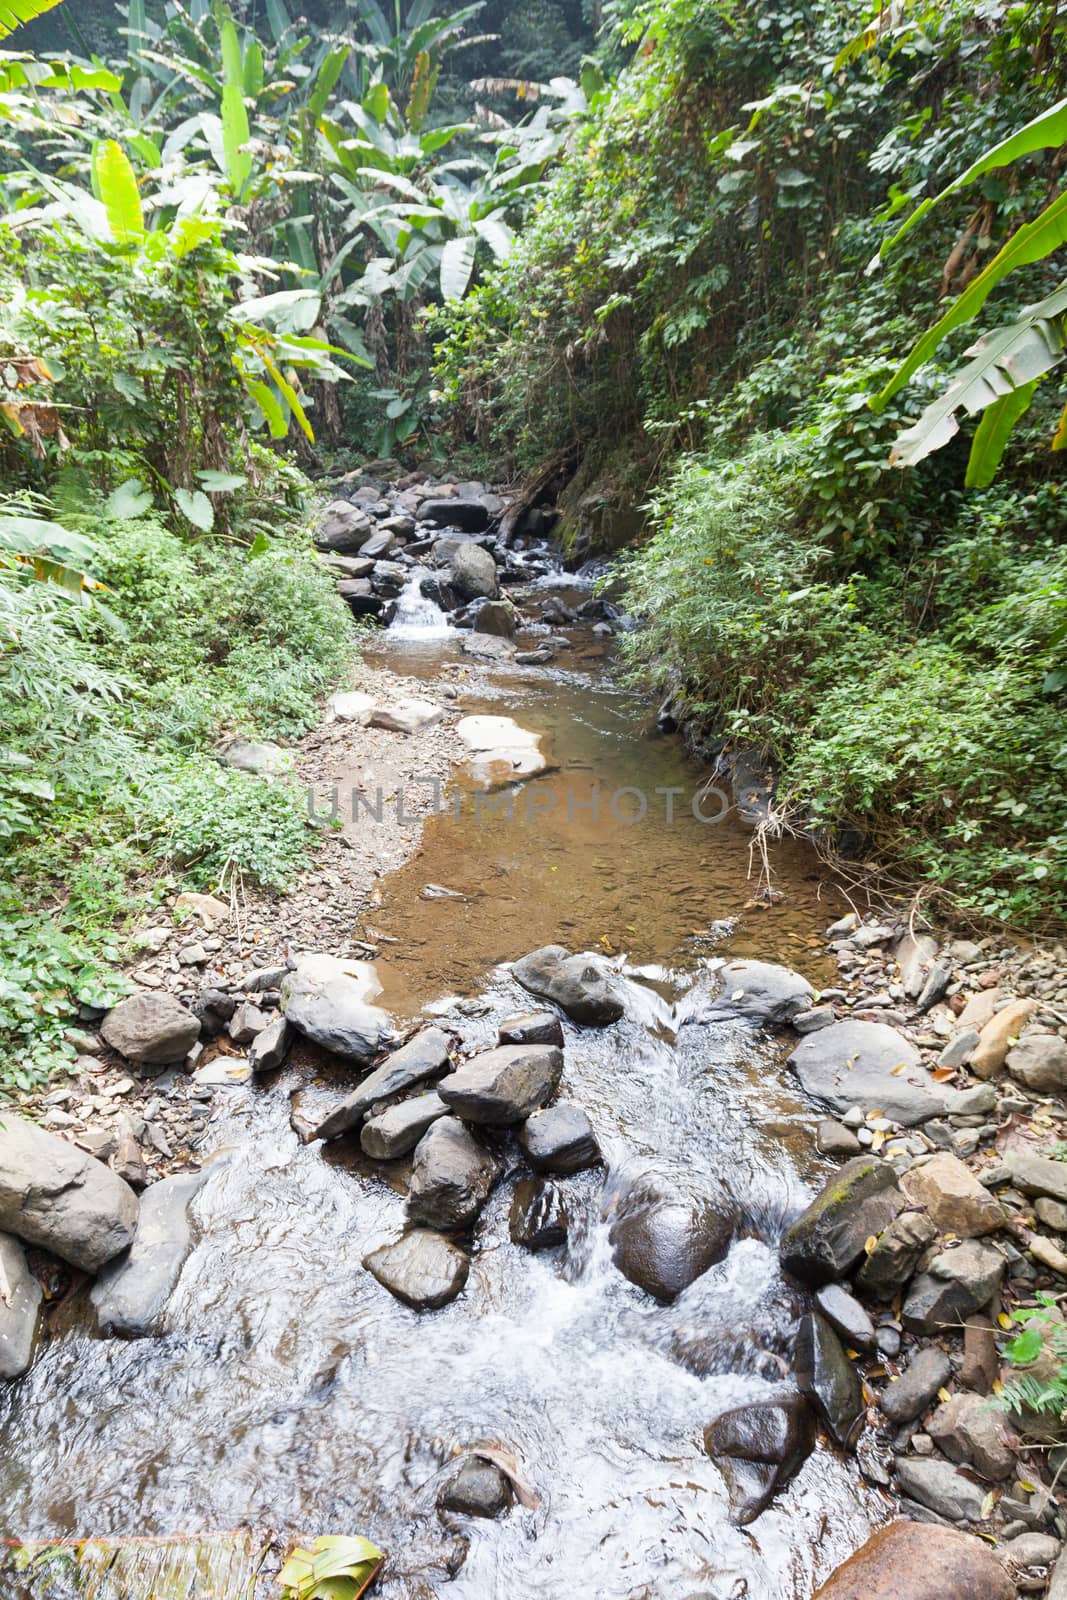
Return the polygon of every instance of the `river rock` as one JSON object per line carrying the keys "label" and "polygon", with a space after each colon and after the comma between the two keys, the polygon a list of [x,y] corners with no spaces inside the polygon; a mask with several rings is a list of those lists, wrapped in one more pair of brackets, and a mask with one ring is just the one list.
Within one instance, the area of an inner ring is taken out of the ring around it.
{"label": "river rock", "polygon": [[1015,1080],[1037,1094],[1062,1095],[1067,1086],[1067,1041],[1051,1034],[1027,1034],[1009,1051],[1006,1060],[1007,1069]]}
{"label": "river rock", "polygon": [[897,943],[894,954],[899,966],[901,982],[907,996],[912,999],[917,999],[925,986],[928,969],[938,954],[938,943],[929,934],[907,932]]}
{"label": "river rock", "polygon": [[494,786],[537,775],[548,769],[548,763],[540,747],[541,734],[523,728],[511,718],[502,716],[476,715],[462,718],[456,725],[455,732],[471,753],[466,768],[474,778]]}
{"label": "river rock", "polygon": [[236,1044],[250,1045],[256,1037],[270,1026],[270,1018],[266,1012],[249,999],[239,1004],[229,1022],[227,1031],[231,1040]]}
{"label": "river rock", "polygon": [[341,691],[330,697],[327,702],[327,712],[330,718],[346,722],[352,722],[360,726],[367,726],[378,702],[375,696],[359,691]]}
{"label": "river rock", "polygon": [[489,508],[483,500],[457,496],[445,498],[431,498],[423,501],[419,509],[420,520],[442,527],[450,527],[474,534],[483,532],[489,527],[490,517]]}
{"label": "river rock", "polygon": [[21,1376],[31,1364],[42,1292],[39,1284],[29,1270],[23,1248],[19,1240],[7,1234],[0,1234],[0,1380],[10,1380]]}
{"label": "river rock", "polygon": [[795,1374],[798,1387],[820,1413],[834,1441],[843,1449],[852,1449],[861,1429],[866,1410],[861,1381],[839,1338],[825,1318],[815,1313],[809,1313],[802,1318],[798,1328],[795,1355]]}
{"label": "river rock", "polygon": [[849,1020],[833,1024],[801,1039],[786,1063],[796,1072],[806,1093],[840,1115],[857,1105],[865,1110],[877,1109],[892,1121],[909,1128],[943,1112],[943,1098],[929,1073],[922,1066],[919,1051],[900,1033],[888,1024]]}
{"label": "river rock", "polygon": [[1003,1412],[998,1411],[990,1400],[978,1394],[962,1393],[953,1395],[941,1405],[927,1423],[925,1430],[947,1457],[954,1462],[971,1467],[978,1475],[991,1482],[999,1482],[1009,1477],[1017,1464],[1017,1459],[1008,1442]]}
{"label": "river rock", "polygon": [[558,1047],[541,1045],[502,1045],[467,1060],[439,1084],[438,1091],[444,1101],[464,1120],[491,1126],[504,1126],[523,1121],[552,1097],[558,1088],[563,1066],[563,1053]]}
{"label": "river rock", "polygon": [[420,1227],[364,1256],[362,1265],[394,1296],[417,1310],[436,1309],[455,1299],[466,1284],[470,1265],[468,1255],[442,1234]]}
{"label": "river rock", "polygon": [[99,1331],[133,1337],[159,1332],[165,1310],[184,1263],[193,1246],[193,1234],[187,1207],[208,1176],[206,1171],[167,1178],[151,1185],[142,1195],[136,1232],[129,1252],[103,1269],[90,1293]]}
{"label": "river rock", "polygon": [[479,545],[471,541],[465,541],[457,545],[451,556],[448,569],[448,584],[463,600],[470,601],[478,598],[495,599],[498,594],[497,570],[493,556]]}
{"label": "river rock", "polygon": [[450,1066],[448,1037],[440,1028],[430,1027],[423,1030],[390,1055],[333,1111],[316,1128],[312,1137],[330,1141],[358,1126],[370,1108],[378,1102],[390,1099],[441,1076]]}
{"label": "river rock", "polygon": [[257,1033],[252,1040],[249,1050],[249,1062],[253,1073],[262,1073],[279,1069],[284,1063],[290,1049],[292,1030],[287,1018],[279,1017]]}
{"label": "river rock", "polygon": [[533,952],[512,964],[512,974],[518,983],[529,992],[557,1004],[572,1020],[585,1025],[600,1027],[616,1021],[624,1014],[625,1004],[602,963],[589,954],[572,955],[562,947],[550,945]]}
{"label": "river rock", "polygon": [[904,1495],[950,1521],[959,1522],[979,1522],[982,1518],[982,1507],[985,1496],[983,1488],[948,1462],[940,1458],[898,1457],[895,1464],[898,1486]]}
{"label": "river rock", "polygon": [[405,698],[375,708],[370,717],[370,726],[409,735],[413,735],[441,721],[444,714],[443,709],[432,702],[416,698]]}
{"label": "river rock", "polygon": [[1033,999],[1021,999],[1012,1002],[991,1016],[980,1031],[979,1041],[971,1056],[970,1069],[977,1078],[991,1080],[1003,1067],[1013,1042],[1022,1032],[1035,1007]]}
{"label": "river rock", "polygon": [[291,772],[293,767],[293,754],[274,743],[232,740],[218,751],[218,759],[223,765],[257,776],[271,777]]}
{"label": "river rock", "polygon": [[824,1285],[814,1296],[816,1308],[819,1312],[848,1346],[859,1351],[869,1351],[874,1349],[876,1340],[874,1325],[863,1306],[838,1283]]}
{"label": "river rock", "polygon": [[514,607],[506,600],[489,600],[479,609],[473,626],[476,633],[499,636],[508,639],[514,639],[516,630],[516,615]]}
{"label": "river rock", "polygon": [[460,642],[460,649],[464,654],[509,666],[516,658],[517,653],[516,646],[511,640],[495,635],[472,632],[463,636]]}
{"label": "river rock", "polygon": [[509,1216],[509,1232],[513,1243],[535,1251],[560,1245],[566,1240],[568,1226],[568,1216],[565,1203],[556,1185],[541,1179],[520,1179],[515,1186]]}
{"label": "river rock", "polygon": [[441,1509],[463,1515],[494,1518],[506,1511],[511,1503],[511,1490],[509,1480],[494,1464],[469,1455],[463,1461],[458,1470],[445,1484],[437,1502]]}
{"label": "river rock", "polygon": [[0,1229],[47,1250],[86,1272],[94,1273],[130,1245],[137,1224],[138,1200],[132,1189],[108,1167],[60,1137],[6,1111],[0,1119]]}
{"label": "river rock", "polygon": [[391,1160],[398,1159],[413,1150],[434,1122],[447,1115],[449,1109],[436,1093],[428,1092],[388,1107],[363,1123],[360,1134],[360,1144],[365,1154],[375,1160]]}
{"label": "river rock", "polygon": [[916,1165],[903,1175],[900,1186],[913,1205],[922,1207],[940,1232],[954,1234],[961,1238],[979,1237],[994,1231],[1004,1224],[1005,1214],[1001,1206],[961,1160],[947,1152],[939,1152],[920,1165]]}
{"label": "river rock", "polygon": [[615,1265],[625,1277],[657,1299],[669,1303],[701,1275],[728,1254],[734,1231],[734,1220],[705,1196],[688,1194],[659,1174],[644,1174],[630,1183],[617,1202],[617,1213],[609,1232]]}
{"label": "river rock", "polygon": [[534,1011],[510,1017],[500,1024],[497,1037],[500,1044],[552,1044],[562,1048],[564,1044],[564,1035],[561,1022],[554,1013],[546,1011]]}
{"label": "river rock", "polygon": [[536,1171],[567,1175],[596,1164],[602,1157],[590,1120],[581,1108],[571,1104],[561,1103],[539,1112],[529,1118],[519,1132],[518,1141]]}
{"label": "river rock", "polygon": [[909,1281],[923,1253],[938,1235],[935,1225],[925,1213],[907,1211],[901,1214],[882,1232],[870,1254],[865,1256],[856,1278],[856,1284],[864,1294],[884,1302],[892,1301]]}
{"label": "river rock", "polygon": [[781,1241],[781,1258],[784,1269],[805,1282],[819,1285],[846,1278],[863,1255],[868,1238],[883,1232],[905,1205],[893,1167],[874,1155],[863,1155],[844,1164],[801,1216],[790,1225]]}
{"label": "river rock", "polygon": [[929,1345],[920,1348],[912,1358],[906,1370],[898,1380],[889,1384],[880,1395],[880,1406],[885,1416],[897,1426],[903,1426],[916,1420],[923,1414],[941,1389],[951,1379],[952,1367],[948,1355],[937,1346]]}
{"label": "river rock", "polygon": [[158,1065],[183,1061],[201,1033],[200,1020],[169,993],[142,991],[121,1000],[105,1017],[100,1031],[107,1044],[127,1059],[137,1064]]}
{"label": "river rock", "polygon": [[736,1017],[764,1026],[785,1026],[798,1015],[810,1009],[814,998],[813,988],[801,975],[783,966],[752,960],[730,962],[717,973],[720,989],[708,1012],[709,1017]]}
{"label": "river rock", "polygon": [[1025,1194],[1032,1196],[1044,1196],[1067,1204],[1067,1163],[1020,1151],[1006,1153],[1005,1164],[1010,1174],[1012,1184]]}
{"label": "river rock", "polygon": [[498,1174],[498,1163],[453,1116],[435,1121],[419,1142],[415,1152],[406,1210],[411,1220],[422,1225],[447,1231],[464,1230],[476,1220]]}
{"label": "river rock", "polygon": [[846,1159],[863,1154],[863,1148],[859,1141],[851,1130],[835,1120],[827,1119],[820,1122],[816,1130],[816,1147],[820,1153],[836,1159]]}
{"label": "river rock", "polygon": [[943,1250],[930,1261],[926,1271],[913,1279],[903,1306],[902,1317],[905,1328],[916,1334],[933,1335],[947,1328],[956,1328],[969,1316],[987,1305],[998,1288],[1006,1265],[1005,1257],[992,1245],[969,1239],[955,1248]]}
{"label": "river rock", "polygon": [[378,1052],[391,1027],[391,1019],[384,1011],[368,1003],[368,996],[378,993],[381,987],[371,967],[363,963],[346,961],[324,954],[301,956],[294,971],[284,980],[281,990],[282,1009],[289,1022],[314,1043],[349,1062],[366,1062]]}
{"label": "river rock", "polygon": [[340,554],[356,554],[375,532],[376,524],[363,510],[347,501],[338,499],[330,502],[326,507],[314,535],[315,543],[318,548]]}
{"label": "river rock", "polygon": [[838,1568],[818,1592],[814,1600],[1015,1600],[1015,1588],[990,1546],[974,1536],[934,1524],[900,1521],[876,1532],[858,1552]]}
{"label": "river rock", "polygon": [[704,1447],[725,1477],[730,1497],[731,1521],[742,1527],[754,1521],[801,1467],[816,1445],[813,1413],[803,1396],[791,1395],[782,1400],[768,1400],[750,1404],[719,1417],[704,1429]]}

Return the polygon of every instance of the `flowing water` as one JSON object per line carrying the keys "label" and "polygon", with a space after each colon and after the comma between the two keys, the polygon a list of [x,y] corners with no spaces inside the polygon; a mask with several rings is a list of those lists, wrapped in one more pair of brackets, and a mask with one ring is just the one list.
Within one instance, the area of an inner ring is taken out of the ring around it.
{"label": "flowing water", "polygon": [[[250,1525],[303,1534],[363,1531],[390,1552],[381,1592],[402,1600],[448,1594],[458,1600],[569,1600],[584,1594],[619,1600],[804,1600],[888,1511],[849,1463],[822,1444],[789,1490],[748,1530],[730,1526],[724,1482],[702,1448],[702,1428],[721,1411],[774,1393],[786,1379],[799,1300],[777,1271],[776,1239],[818,1178],[809,1135],[815,1119],[781,1068],[781,1044],[738,1023],[702,1021],[720,956],[761,955],[827,980],[818,934],[840,908],[805,854],[786,853],[775,863],[784,900],[764,905],[749,874],[749,836],[731,823],[698,823],[687,804],[703,777],[612,681],[602,646],[576,630],[564,666],[494,673],[474,686],[442,623],[410,592],[382,654],[393,668],[424,677],[450,674],[465,708],[507,713],[548,736],[555,762],[533,816],[474,815],[473,795],[429,824],[419,855],[386,883],[370,919],[388,938],[378,965],[396,1017],[441,1016],[469,1048],[494,1044],[500,1018],[531,1003],[499,965],[548,940],[606,953],[628,995],[628,1017],[602,1032],[568,1028],[563,1094],[590,1112],[608,1167],[566,1179],[572,1227],[566,1247],[535,1256],[510,1244],[507,1219],[518,1148],[503,1134],[494,1142],[506,1170],[479,1223],[470,1281],[459,1301],[422,1316],[400,1305],[361,1268],[362,1255],[402,1230],[406,1163],[375,1167],[347,1144],[303,1146],[289,1124],[291,1093],[310,1111],[332,1105],[350,1080],[308,1049],[296,1052],[280,1076],[220,1092],[214,1124],[219,1153],[193,1206],[201,1235],[176,1287],[162,1337],[132,1342],[97,1338],[77,1309],[25,1379],[0,1393],[0,1531],[12,1536],[196,1533]],[[612,1264],[604,1212],[626,1175],[646,1167],[729,1199],[744,1221],[730,1254],[666,1307],[624,1279]],[[490,1523],[437,1517],[434,1495],[456,1451],[480,1442],[514,1453],[541,1504]],[[622,789],[680,788],[674,823],[665,822],[660,799],[640,824],[577,807],[596,783],[607,797]]]}

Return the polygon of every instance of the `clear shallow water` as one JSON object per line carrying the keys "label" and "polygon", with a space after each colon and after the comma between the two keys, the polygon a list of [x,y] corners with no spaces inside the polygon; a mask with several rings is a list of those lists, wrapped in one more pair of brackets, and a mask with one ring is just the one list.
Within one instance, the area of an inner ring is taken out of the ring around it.
{"label": "clear shallow water", "polygon": [[[25,1380],[0,1392],[0,1506],[8,1536],[199,1532],[254,1524],[304,1534],[363,1531],[390,1552],[381,1592],[410,1600],[445,1593],[459,1600],[677,1597],[681,1600],[803,1600],[885,1513],[851,1466],[821,1447],[777,1506],[743,1532],[728,1525],[725,1485],[700,1446],[703,1426],[722,1410],[771,1394],[784,1377],[799,1305],[777,1272],[776,1237],[808,1192],[812,1114],[791,1088],[776,1044],[736,1024],[695,1022],[714,983],[706,962],[719,954],[760,954],[824,976],[818,934],[835,909],[802,856],[784,861],[782,905],[748,912],[747,836],[691,822],[672,829],[475,826],[467,814],[431,823],[419,858],[386,882],[372,920],[401,943],[383,947],[385,998],[399,1015],[438,1012],[469,1048],[494,1043],[499,1019],[530,1002],[497,965],[549,939],[612,951],[631,1000],[627,1020],[603,1033],[568,1028],[563,1095],[586,1107],[601,1138],[609,1169],[564,1180],[573,1222],[566,1249],[535,1256],[510,1245],[506,1218],[520,1156],[506,1134],[495,1141],[505,1172],[481,1219],[467,1291],[444,1311],[420,1316],[399,1304],[360,1267],[363,1255],[402,1230],[406,1164],[375,1168],[347,1145],[303,1147],[289,1125],[290,1093],[325,1109],[350,1080],[311,1051],[298,1051],[278,1078],[221,1092],[214,1125],[220,1153],[194,1206],[202,1238],[182,1273],[162,1338],[129,1343],[95,1338],[77,1308]],[[695,774],[672,741],[644,738],[635,706],[604,681],[599,650],[548,677],[511,673],[470,700],[551,733],[561,782],[597,775],[602,783],[692,782]],[[628,1173],[648,1167],[733,1201],[742,1221],[732,1252],[669,1307],[657,1305],[613,1268],[603,1208]],[[542,1504],[490,1524],[437,1518],[434,1492],[453,1453],[477,1442],[513,1451]],[[450,640],[387,646],[390,665],[429,672],[461,658]],[[421,899],[427,881],[460,890],[463,901]],[[486,1012],[473,1017],[455,1009],[456,995],[480,996]],[[708,925],[738,919],[717,947]]]}

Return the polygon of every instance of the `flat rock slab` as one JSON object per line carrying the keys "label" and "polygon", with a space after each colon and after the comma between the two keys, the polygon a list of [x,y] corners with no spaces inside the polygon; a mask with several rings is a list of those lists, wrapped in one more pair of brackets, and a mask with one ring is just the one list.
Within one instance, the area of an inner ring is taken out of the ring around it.
{"label": "flat rock slab", "polygon": [[781,965],[750,960],[729,963],[718,971],[719,991],[705,1018],[736,1017],[764,1026],[785,1026],[801,1013],[809,1011],[814,1001],[814,992],[810,984],[799,974]]}
{"label": "flat rock slab", "polygon": [[975,1522],[982,1520],[982,1507],[986,1493],[985,1487],[967,1476],[941,1457],[898,1457],[895,1464],[898,1484],[902,1493],[947,1520]]}
{"label": "flat rock slab", "polygon": [[352,722],[360,726],[369,726],[370,719],[379,702],[375,696],[359,691],[344,691],[334,694],[327,702],[327,712],[330,717],[339,721]]}
{"label": "flat rock slab", "polygon": [[369,721],[370,726],[409,735],[413,735],[441,721],[444,715],[444,709],[430,701],[414,698],[408,698],[378,707],[372,711]]}
{"label": "flat rock slab", "polygon": [[546,1045],[509,1045],[499,1047],[469,1059],[439,1084],[438,1091],[442,1099],[464,1120],[491,1126],[505,1126],[523,1121],[545,1104],[558,1089],[563,1067],[563,1053],[558,1047]]}
{"label": "flat rock slab", "polygon": [[390,1055],[316,1128],[313,1137],[330,1140],[358,1127],[372,1106],[427,1083],[447,1072],[450,1065],[448,1036],[439,1028],[431,1027],[423,1030]]}
{"label": "flat rock slab", "polygon": [[40,1286],[29,1270],[22,1244],[9,1234],[0,1234],[0,1379],[8,1380],[21,1376],[31,1364],[42,1292]]}
{"label": "flat rock slab", "polygon": [[139,1205],[133,1190],[105,1165],[63,1139],[19,1117],[6,1113],[0,1121],[0,1229],[45,1249],[86,1272],[95,1272],[131,1245],[137,1223]]}
{"label": "flat rock slab", "polygon": [[805,1092],[840,1115],[857,1105],[865,1111],[878,1110],[892,1121],[910,1128],[944,1112],[944,1096],[922,1064],[919,1052],[901,1033],[886,1024],[850,1020],[836,1023],[803,1038],[789,1057],[787,1064],[795,1071]]}
{"label": "flat rock slab", "polygon": [[124,1057],[137,1064],[161,1065],[182,1061],[200,1037],[201,1022],[172,995],[144,990],[126,997],[107,1013],[100,1030],[106,1043]]}
{"label": "flat rock slab", "polygon": [[368,1000],[380,991],[380,984],[372,967],[365,963],[344,961],[327,955],[317,954],[303,957],[283,982],[281,992],[282,1009],[288,1021],[314,1043],[348,1061],[365,1062],[378,1053],[392,1026],[390,1017],[382,1010],[369,1004]]}
{"label": "flat rock slab", "polygon": [[556,1004],[574,1021],[590,1026],[606,1026],[622,1017],[625,1011],[625,1002],[603,963],[590,954],[570,954],[564,947],[550,945],[533,952],[512,964],[512,976],[527,991]]}
{"label": "flat rock slab", "polygon": [[456,1298],[465,1286],[469,1271],[469,1256],[444,1235],[418,1227],[364,1257],[363,1266],[398,1299],[418,1310],[436,1309]]}
{"label": "flat rock slab", "polygon": [[457,723],[455,731],[471,753],[463,768],[475,780],[491,787],[539,775],[549,769],[549,763],[540,746],[540,735],[522,727],[511,718],[502,716],[476,715],[463,718]]}
{"label": "flat rock slab", "polygon": [[90,1294],[100,1332],[136,1337],[159,1332],[169,1298],[195,1239],[188,1213],[188,1205],[206,1180],[207,1172],[170,1177],[150,1186],[141,1196],[140,1215],[133,1243],[127,1255],[109,1264],[101,1273]]}
{"label": "flat rock slab", "polygon": [[990,1547],[975,1536],[932,1524],[900,1521],[878,1532],[819,1589],[815,1600],[1015,1600],[1015,1585]]}

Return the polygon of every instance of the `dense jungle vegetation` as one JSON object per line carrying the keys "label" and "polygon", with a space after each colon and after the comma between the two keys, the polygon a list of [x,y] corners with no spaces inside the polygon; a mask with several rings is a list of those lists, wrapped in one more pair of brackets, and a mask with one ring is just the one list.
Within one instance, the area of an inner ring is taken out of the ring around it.
{"label": "dense jungle vegetation", "polygon": [[0,53],[0,612],[0,1036],[9,1077],[25,1086],[65,1053],[69,995],[104,998],[128,914],[167,885],[289,884],[310,848],[299,796],[281,783],[264,790],[206,759],[223,733],[296,736],[352,657],[351,621],[311,554],[309,474],[382,455],[505,476],[565,471],[567,535],[586,550],[645,508],[645,532],[623,557],[633,672],[656,683],[701,750],[742,742],[774,753],[783,810],[971,915],[1042,930],[1067,913],[1067,567],[1062,500],[1064,288],[1067,27],[1054,4],[709,0],[491,0],[450,12],[432,0],[318,0],[299,14],[293,0],[131,0],[128,6],[9,0],[0,28],[40,11]]}

